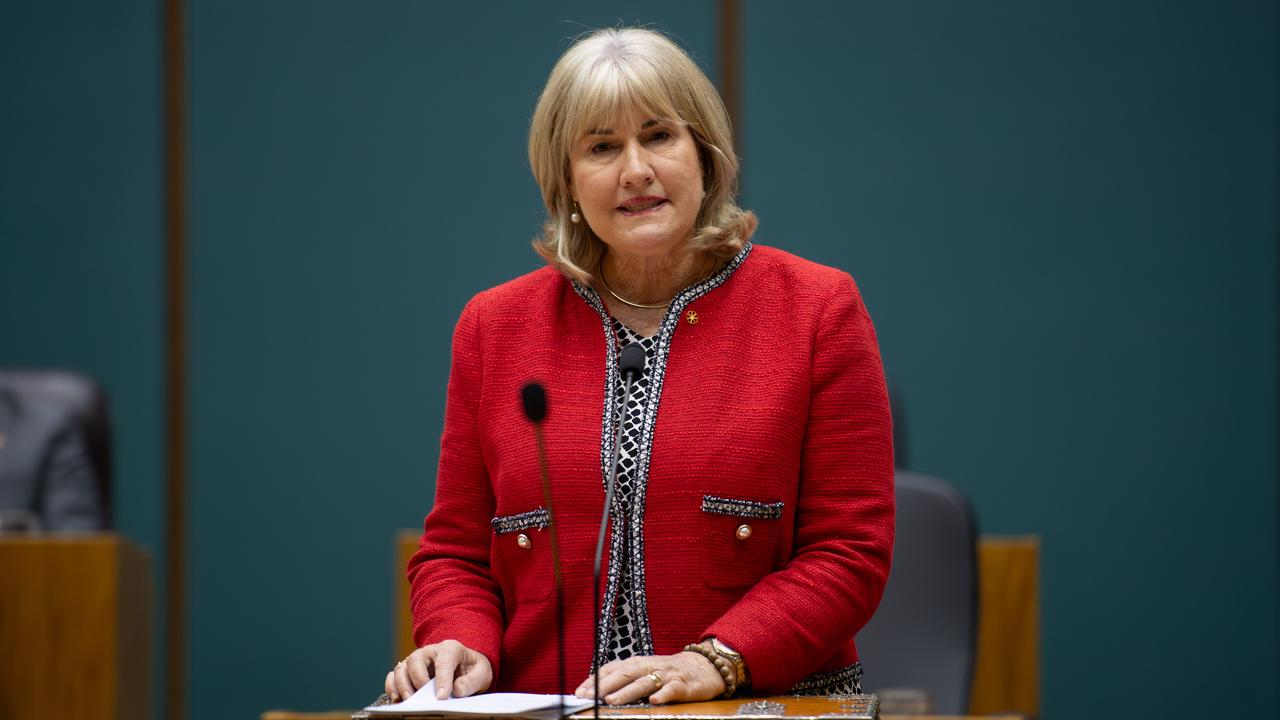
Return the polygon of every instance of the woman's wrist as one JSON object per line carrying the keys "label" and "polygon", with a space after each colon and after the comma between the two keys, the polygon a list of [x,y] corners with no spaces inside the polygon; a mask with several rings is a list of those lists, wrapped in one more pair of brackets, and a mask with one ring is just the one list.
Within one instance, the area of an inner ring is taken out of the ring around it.
{"label": "woman's wrist", "polygon": [[732,697],[741,690],[745,689],[749,677],[746,673],[745,663],[741,660],[741,656],[726,645],[716,642],[715,637],[701,643],[687,645],[683,651],[699,654],[708,660],[719,674],[724,683],[725,689],[723,696],[727,698]]}
{"label": "woman's wrist", "polygon": [[750,675],[744,659],[738,652],[714,636],[705,641],[715,652],[726,659],[732,666],[735,672],[735,685],[740,692],[745,690],[750,684]]}

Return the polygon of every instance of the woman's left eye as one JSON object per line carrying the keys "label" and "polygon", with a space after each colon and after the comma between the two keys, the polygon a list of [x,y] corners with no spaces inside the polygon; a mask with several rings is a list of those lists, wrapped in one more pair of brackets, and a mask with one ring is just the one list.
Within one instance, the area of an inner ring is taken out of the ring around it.
{"label": "woman's left eye", "polygon": [[650,135],[650,140],[659,142],[668,140],[672,137],[670,132],[666,130],[659,130]]}

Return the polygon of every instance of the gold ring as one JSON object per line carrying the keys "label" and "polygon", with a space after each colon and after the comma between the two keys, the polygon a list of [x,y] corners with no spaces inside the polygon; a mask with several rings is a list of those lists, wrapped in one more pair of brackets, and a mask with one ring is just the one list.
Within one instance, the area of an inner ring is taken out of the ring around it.
{"label": "gold ring", "polygon": [[655,671],[650,673],[646,676],[652,680],[655,686],[655,689],[660,689],[663,685],[663,681],[661,677],[657,671]]}

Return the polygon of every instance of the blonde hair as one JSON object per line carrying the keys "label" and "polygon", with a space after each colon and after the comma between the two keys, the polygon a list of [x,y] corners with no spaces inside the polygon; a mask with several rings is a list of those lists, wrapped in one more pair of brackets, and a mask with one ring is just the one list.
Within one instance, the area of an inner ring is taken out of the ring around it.
{"label": "blonde hair", "polygon": [[640,110],[653,117],[685,122],[697,147],[704,180],[704,197],[697,216],[691,249],[724,260],[738,253],[757,227],[756,215],[736,205],[738,162],[733,146],[731,122],[720,96],[705,75],[682,49],[660,33],[640,28],[600,29],[576,41],[558,60],[545,85],[532,118],[529,136],[529,161],[549,215],[540,236],[532,242],[536,251],[570,278],[589,284],[606,247],[584,222],[573,223],[568,219],[574,208],[570,193],[569,164],[571,148],[592,127],[609,127],[616,117],[630,110]]}

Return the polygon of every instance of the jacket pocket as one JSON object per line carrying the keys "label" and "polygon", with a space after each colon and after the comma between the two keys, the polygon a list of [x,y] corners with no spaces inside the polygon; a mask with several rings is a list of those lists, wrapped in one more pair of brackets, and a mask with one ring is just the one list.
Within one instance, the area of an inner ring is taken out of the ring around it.
{"label": "jacket pocket", "polygon": [[779,541],[780,523],[784,504],[780,502],[765,502],[707,495],[702,498],[701,519],[703,549],[702,560],[704,580],[708,586],[718,588],[738,588],[752,585],[773,570]]}
{"label": "jacket pocket", "polygon": [[494,558],[499,571],[498,580],[505,592],[513,592],[514,598],[523,601],[536,601],[546,599],[550,594],[553,583],[550,537],[550,514],[545,508],[538,509],[517,514],[494,517],[491,522],[494,532]]}

